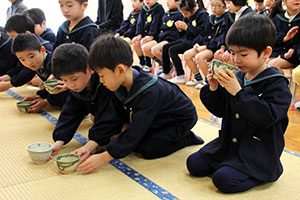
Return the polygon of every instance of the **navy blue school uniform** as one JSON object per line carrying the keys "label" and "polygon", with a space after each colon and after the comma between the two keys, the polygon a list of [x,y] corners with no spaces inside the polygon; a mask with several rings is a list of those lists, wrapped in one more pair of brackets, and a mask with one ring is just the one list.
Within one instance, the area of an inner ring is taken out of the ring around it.
{"label": "navy blue school uniform", "polygon": [[226,14],[226,12],[221,16],[217,18],[217,17],[213,14],[209,16],[207,22],[206,22],[203,35],[199,34],[194,40],[193,43],[196,44],[196,43],[205,45],[207,48],[208,49],[214,52],[217,51],[222,40],[222,36],[220,33],[224,32],[225,27],[223,22],[224,22]]}
{"label": "navy blue school uniform", "polygon": [[[227,11],[225,16],[224,19],[223,24],[224,22],[225,30],[224,28],[222,32],[220,32],[220,33],[222,37],[221,43],[219,45],[219,49],[222,45],[226,46],[225,41],[226,35],[228,31],[231,26],[235,21],[235,13],[230,13],[232,12]],[[241,17],[247,14],[251,13],[255,13],[255,12],[251,7],[247,7],[242,13],[240,16]]]}
{"label": "navy blue school uniform", "polygon": [[0,76],[7,74],[7,72],[8,72],[15,69],[17,67],[18,59],[13,53],[12,55],[11,48],[12,40],[6,33],[1,31],[0,46]]}
{"label": "navy blue school uniform", "polygon": [[201,8],[197,10],[194,15],[189,18],[184,18],[184,22],[188,25],[188,27],[187,31],[182,31],[181,35],[182,34],[184,34],[179,40],[179,42],[185,43],[188,48],[192,48],[194,40],[199,34],[203,36],[204,32],[205,25],[209,15],[204,8]]}
{"label": "navy blue school uniform", "polygon": [[129,92],[122,85],[115,93],[115,99],[121,108],[124,108],[130,124],[128,129],[121,133],[115,140],[108,144],[107,150],[112,157],[117,158],[122,158],[134,151],[141,153],[146,158],[155,158],[168,155],[190,144],[187,138],[192,138],[196,136],[190,131],[197,121],[197,114],[194,106],[191,100],[182,92],[178,86],[156,76],[144,72],[137,67],[133,67],[133,84]]}
{"label": "navy blue school uniform", "polygon": [[[266,7],[265,9],[260,12],[258,13],[262,15],[268,16],[268,11]],[[257,12],[256,8],[254,11],[257,13]]]}
{"label": "navy blue school uniform", "polygon": [[245,81],[245,74],[239,71],[236,75],[242,88],[234,97],[219,85],[216,91],[211,92],[208,85],[204,86],[200,92],[200,98],[202,102],[209,111],[215,115],[223,118],[222,123],[222,127],[219,133],[219,137],[209,143],[199,150],[200,155],[212,168],[216,170],[224,166],[228,166],[237,170],[257,180],[264,182],[270,182],[275,181],[279,178],[283,171],[282,165],[280,161],[280,157],[284,147],[284,134],[288,124],[288,118],[287,114],[291,99],[291,94],[288,85],[288,80],[275,68],[269,67],[255,77],[252,81]]}
{"label": "navy blue school uniform", "polygon": [[294,53],[292,57],[289,59],[284,59],[284,55],[288,50],[292,48],[296,50],[299,49],[300,36],[299,32],[291,39],[287,42],[283,42],[283,39],[291,28],[295,26],[300,26],[300,13],[297,14],[294,19],[290,22],[289,21],[284,15],[285,12],[283,12],[278,14],[274,17],[273,22],[274,23],[276,27],[277,33],[276,41],[272,52],[271,57],[276,57],[280,55],[280,57],[295,65],[296,66],[300,64],[299,57],[297,57],[297,53]]}
{"label": "navy blue school uniform", "polygon": [[42,37],[44,40],[48,41],[54,45],[55,43],[56,37],[52,30],[49,28],[48,28],[39,36]]}
{"label": "navy blue school uniform", "polygon": [[106,0],[105,3],[105,14],[104,21],[101,23],[96,23],[98,24],[100,33],[110,32],[114,33],[120,26],[123,20],[123,5],[121,0]]}
{"label": "navy blue school uniform", "polygon": [[177,40],[180,37],[179,32],[175,25],[175,22],[179,20],[181,21],[184,19],[183,15],[179,12],[177,8],[174,9],[166,11],[162,18],[162,24],[160,28],[160,32],[158,36],[157,42],[167,41],[169,42]]}
{"label": "navy blue school uniform", "polygon": [[99,82],[99,77],[95,72],[91,77],[91,89],[89,92],[86,88],[84,91],[78,93],[70,90],[70,94],[66,102],[63,107],[56,126],[53,133],[53,140],[55,141],[59,140],[64,141],[64,145],[70,142],[80,124],[86,115],[91,114],[95,116],[94,122],[93,126],[89,130],[89,140],[92,140],[96,142],[101,146],[109,143],[111,136],[120,132],[122,127],[121,120],[119,120],[115,107],[111,99],[113,93],[110,91]]}
{"label": "navy blue school uniform", "polygon": [[99,33],[97,25],[87,16],[88,17],[83,18],[79,23],[75,25],[71,31],[69,31],[69,27],[70,21],[65,21],[60,27],[57,33],[56,40],[54,47],[55,48],[61,44],[66,43],[71,43],[73,42],[78,43],[84,46],[89,50],[91,45],[95,39],[99,36]]}
{"label": "navy blue school uniform", "polygon": [[[18,87],[23,85],[30,81],[35,76],[36,72],[22,65],[20,61],[18,61],[17,65],[18,66],[11,70],[7,73],[11,78],[11,83],[14,87]],[[52,44],[48,41],[45,40],[39,36],[35,34],[43,46],[45,47],[46,51],[51,53],[53,50],[53,44]]]}
{"label": "navy blue school uniform", "polygon": [[134,37],[135,37],[136,27],[137,22],[140,11],[141,10],[137,9],[133,11],[129,14],[129,15],[127,19],[123,21],[119,29],[116,30],[116,33],[119,33],[120,37],[121,36],[127,37],[131,39]]}
{"label": "navy blue school uniform", "polygon": [[164,13],[164,10],[161,4],[157,3],[155,3],[150,9],[145,5],[143,5],[142,9],[141,9],[137,24],[136,31],[136,35],[142,34],[142,37],[147,36],[154,36],[154,40],[155,38],[156,40],[159,33],[162,21],[162,17]]}

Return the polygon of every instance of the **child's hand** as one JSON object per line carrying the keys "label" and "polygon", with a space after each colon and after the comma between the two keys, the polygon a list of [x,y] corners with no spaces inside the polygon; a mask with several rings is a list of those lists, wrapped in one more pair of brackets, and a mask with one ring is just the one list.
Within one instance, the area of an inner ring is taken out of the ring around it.
{"label": "child's hand", "polygon": [[43,99],[39,97],[33,100],[32,101],[32,106],[30,106],[30,108],[29,112],[38,112],[42,110],[44,108],[49,104],[47,100],[48,99]]}
{"label": "child's hand", "polygon": [[78,155],[80,156],[79,164],[80,163],[81,163],[88,158],[91,154],[91,152],[84,146],[80,148],[75,150],[76,151],[71,152]]}
{"label": "child's hand", "polygon": [[80,174],[88,174],[94,172],[101,167],[110,161],[113,160],[113,157],[106,151],[100,154],[96,154],[91,156],[85,161],[81,164],[79,166],[77,170]]}
{"label": "child's hand", "polygon": [[224,62],[228,62],[231,56],[231,53],[230,55],[229,51],[226,50],[223,54],[222,57],[222,61]]}
{"label": "child's hand", "polygon": [[58,154],[64,144],[64,142],[63,141],[59,141],[59,140],[55,142],[52,146],[52,151],[51,158],[52,160],[52,157]]}
{"label": "child's hand", "polygon": [[55,93],[58,94],[62,92],[67,91],[69,88],[65,85],[63,81],[59,81],[57,86],[54,87],[54,89],[58,89],[59,90]]}
{"label": "child's hand", "polygon": [[141,45],[143,45],[153,40],[154,38],[154,36],[147,35],[149,36],[145,36],[141,41]]}
{"label": "child's hand", "polygon": [[10,76],[8,75],[2,75],[4,76],[0,76],[0,82],[6,82],[11,80]]}
{"label": "child's hand", "polygon": [[220,60],[222,60],[222,56],[224,53],[225,49],[223,48],[221,48],[215,52],[214,55],[214,59],[222,61]]}
{"label": "child's hand", "polygon": [[215,91],[218,87],[218,82],[217,80],[213,78],[213,75],[211,65],[210,66],[208,70],[207,78],[207,82],[208,81],[210,85],[210,89],[211,91]]}
{"label": "child's hand", "polygon": [[235,74],[230,70],[226,69],[226,73],[225,73],[221,71],[218,72],[218,79],[217,79],[220,84],[223,85],[223,86],[230,94],[234,96],[242,89],[237,79],[236,78]]}
{"label": "child's hand", "polygon": [[295,26],[291,28],[287,33],[283,40],[283,42],[286,42],[291,39],[297,34],[299,27],[297,26]]}
{"label": "child's hand", "polygon": [[7,90],[13,86],[9,83],[11,82],[2,81],[1,83],[0,81],[0,92],[6,91]]}
{"label": "child's hand", "polygon": [[295,51],[294,49],[289,49],[287,53],[284,54],[284,58],[288,59],[291,58]]}

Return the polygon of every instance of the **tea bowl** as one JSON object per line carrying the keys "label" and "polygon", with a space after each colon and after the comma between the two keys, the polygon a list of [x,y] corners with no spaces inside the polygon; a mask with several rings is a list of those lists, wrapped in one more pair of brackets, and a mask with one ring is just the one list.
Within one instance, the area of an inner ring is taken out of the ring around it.
{"label": "tea bowl", "polygon": [[79,162],[80,156],[76,154],[68,153],[66,154],[62,154],[58,156],[57,156],[55,160],[56,160],[58,171],[63,174],[69,174],[75,172],[79,165]]}
{"label": "tea bowl", "polygon": [[41,164],[46,163],[49,159],[52,153],[52,144],[43,142],[36,142],[38,143],[33,143],[28,145],[27,148],[28,153],[34,164]]}
{"label": "tea bowl", "polygon": [[16,103],[18,111],[26,113],[28,113],[31,105],[32,105],[32,102],[30,101],[21,101]]}
{"label": "tea bowl", "polygon": [[238,68],[227,63],[217,60],[214,59],[212,62],[212,68],[213,78],[218,78],[217,72],[218,73],[220,71],[227,72],[224,70],[228,69],[232,71],[234,74],[238,69]]}

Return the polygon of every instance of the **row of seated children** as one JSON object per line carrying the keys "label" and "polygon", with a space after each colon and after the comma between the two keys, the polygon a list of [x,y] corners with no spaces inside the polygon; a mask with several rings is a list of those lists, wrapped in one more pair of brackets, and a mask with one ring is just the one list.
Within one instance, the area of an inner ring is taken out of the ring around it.
{"label": "row of seated children", "polygon": [[[67,102],[64,107],[52,136],[55,141],[53,154],[58,153],[62,146],[70,141],[83,117],[90,112],[95,111],[95,122],[89,133],[89,142],[73,152],[82,155],[78,171],[83,174],[94,172],[114,158],[122,158],[133,152],[138,152],[147,159],[166,156],[188,145],[203,143],[201,139],[196,137],[190,130],[195,124],[196,111],[189,98],[184,95],[177,85],[156,76],[144,72],[138,67],[132,67],[133,57],[131,48],[127,42],[113,36],[102,36],[92,44],[90,54],[78,44],[65,44],[56,49],[53,56],[53,72],[55,76],[61,77],[72,91]],[[200,98],[206,108],[217,116],[224,118],[219,137],[206,145],[187,159],[187,167],[192,176],[211,176],[214,184],[223,193],[233,193],[245,191],[263,183],[276,181],[281,175],[283,170],[280,160],[284,145],[284,133],[288,124],[287,112],[290,104],[291,96],[288,86],[288,80],[275,68],[268,66],[266,62],[271,53],[276,36],[275,26],[267,17],[256,14],[249,14],[236,21],[230,28],[226,37],[226,42],[234,61],[241,69],[236,76],[230,71],[218,72],[218,79],[213,78],[211,69],[208,70],[208,84],[201,89]],[[86,96],[92,95],[95,101],[88,102]],[[115,134],[120,134],[113,140],[109,139]],[[122,126],[126,123],[130,124],[122,130]],[[262,33],[265,37],[257,38]],[[73,55],[68,60],[66,55]],[[77,63],[82,63],[80,70]],[[101,95],[100,91],[105,94],[105,98]],[[99,102],[101,98],[105,105]]]}
{"label": "row of seated children", "polygon": [[[61,44],[75,42],[84,45],[88,50],[92,42],[99,36],[99,32],[97,26],[93,23],[89,17],[84,15],[84,12],[88,5],[87,0],[74,0],[70,1],[62,0],[59,2],[62,13],[67,19],[59,29],[54,46],[48,41],[43,40],[37,33],[36,36],[40,41],[42,45],[46,47],[47,52],[44,52],[45,58],[42,59],[46,62],[47,55],[50,62],[51,60],[51,51]],[[10,49],[11,43],[10,41],[6,42],[3,41],[3,45],[1,45],[1,49],[5,49],[7,54],[13,58],[7,71],[3,70],[0,78],[0,91],[4,91],[12,87],[17,87],[25,84],[31,80],[37,73],[35,69],[23,63],[19,57],[20,62],[16,62],[16,57],[10,53],[7,49]],[[5,40],[7,34],[13,39],[21,33],[34,33],[36,27],[40,28],[40,20],[36,25],[29,16],[36,16],[36,9],[33,13],[31,10],[27,11],[22,15],[15,15],[9,18],[6,24],[5,29],[6,33],[2,32],[0,33]],[[32,112],[36,112],[41,110],[49,103],[54,106],[63,106],[65,101],[52,101],[45,96],[38,92],[38,96],[34,97],[30,97],[24,100],[33,100],[33,105],[30,110]],[[61,89],[62,93],[67,88],[62,84],[56,87]],[[47,74],[47,79],[53,79],[54,75]],[[1,69],[3,69],[5,65],[0,65]],[[44,67],[42,66],[35,66],[35,68]],[[46,78],[44,77],[40,82]]]}

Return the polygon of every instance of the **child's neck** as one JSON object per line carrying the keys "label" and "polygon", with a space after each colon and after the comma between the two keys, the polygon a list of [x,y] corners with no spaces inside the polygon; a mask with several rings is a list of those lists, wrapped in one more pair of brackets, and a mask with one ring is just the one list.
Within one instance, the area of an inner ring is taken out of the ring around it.
{"label": "child's neck", "polygon": [[224,12],[219,14],[220,15],[215,15],[217,19],[218,18],[221,17],[225,12],[224,10]]}
{"label": "child's neck", "polygon": [[297,15],[299,12],[299,10],[295,10],[287,9],[287,12],[290,17]]}
{"label": "child's neck", "polygon": [[77,24],[84,18],[85,18],[85,15],[82,15],[82,16],[76,19],[71,21],[70,19],[70,23],[69,26],[72,27],[73,27]]}
{"label": "child's neck", "polygon": [[246,80],[250,80],[249,81],[256,77],[256,76],[262,72],[266,69],[267,69],[267,65],[266,62],[263,62],[260,66],[253,70],[246,73]]}
{"label": "child's neck", "polygon": [[126,89],[128,93],[131,89],[133,82],[133,71],[131,67],[130,66],[126,72],[125,77],[125,79],[122,85],[126,88]]}

